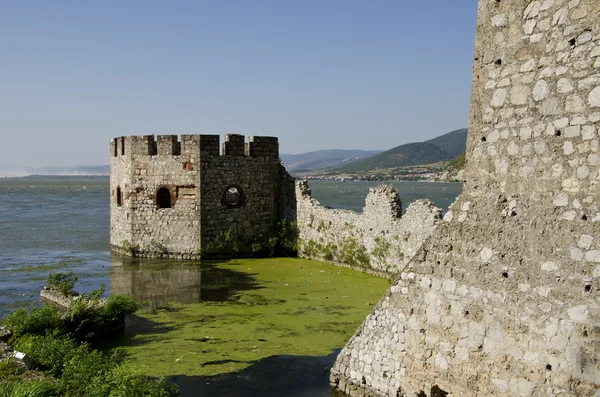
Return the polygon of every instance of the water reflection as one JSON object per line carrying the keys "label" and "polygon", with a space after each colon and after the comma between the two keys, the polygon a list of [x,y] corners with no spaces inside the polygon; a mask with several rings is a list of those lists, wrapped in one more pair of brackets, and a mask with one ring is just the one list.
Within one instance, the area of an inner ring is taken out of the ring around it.
{"label": "water reflection", "polygon": [[132,258],[111,254],[111,294],[128,294],[145,301],[155,308],[166,306],[170,301],[185,304],[208,301],[225,301],[234,296],[237,291],[261,288],[256,281],[252,274],[245,273],[219,267],[217,262],[183,262],[171,260]]}

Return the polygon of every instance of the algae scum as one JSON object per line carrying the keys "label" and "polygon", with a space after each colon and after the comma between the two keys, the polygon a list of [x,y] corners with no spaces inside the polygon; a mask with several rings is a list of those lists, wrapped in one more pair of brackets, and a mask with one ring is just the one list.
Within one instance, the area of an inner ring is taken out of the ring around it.
{"label": "algae scum", "polygon": [[[169,376],[186,375],[177,379],[184,389],[190,377],[205,377],[227,373],[242,374],[251,367],[260,372],[259,377],[268,377],[269,369],[256,367],[257,362],[265,364],[264,359],[273,360],[271,371],[281,371],[281,365],[304,366],[301,357],[292,364],[279,356],[312,356],[323,373],[335,356],[334,349],[342,348],[388,287],[389,281],[352,270],[309,260],[285,258],[249,259],[207,264],[185,262],[137,260],[113,258],[111,285],[113,293],[130,293],[146,301],[147,308],[128,320],[126,331],[117,348],[125,353],[133,365],[139,366],[149,376]],[[309,367],[313,365],[309,361],[305,363]]]}

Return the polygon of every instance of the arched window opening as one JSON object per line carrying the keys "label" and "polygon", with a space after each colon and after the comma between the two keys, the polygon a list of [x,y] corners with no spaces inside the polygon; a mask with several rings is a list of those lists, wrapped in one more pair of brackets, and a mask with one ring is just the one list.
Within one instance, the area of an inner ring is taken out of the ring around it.
{"label": "arched window opening", "polygon": [[158,208],[171,208],[171,193],[169,189],[165,187],[159,188],[156,194],[156,204]]}
{"label": "arched window opening", "polygon": [[122,195],[121,188],[119,187],[117,187],[116,192],[116,202],[117,206],[122,206],[123,202],[122,201]]}
{"label": "arched window opening", "polygon": [[222,203],[227,207],[232,208],[238,208],[242,206],[243,202],[243,194],[240,188],[232,186],[225,190],[223,197]]}

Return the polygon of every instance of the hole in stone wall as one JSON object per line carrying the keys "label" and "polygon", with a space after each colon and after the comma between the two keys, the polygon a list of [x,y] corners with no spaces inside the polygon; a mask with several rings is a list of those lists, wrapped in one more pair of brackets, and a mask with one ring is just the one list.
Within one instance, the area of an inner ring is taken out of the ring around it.
{"label": "hole in stone wall", "polygon": [[122,206],[122,195],[121,188],[119,187],[117,187],[116,192],[116,202],[117,206]]}
{"label": "hole in stone wall", "polygon": [[576,45],[576,40],[575,38],[571,38],[573,39],[569,40],[569,45],[573,47]]}
{"label": "hole in stone wall", "polygon": [[497,59],[495,62],[496,65],[500,66],[502,65],[502,61],[501,59]]}
{"label": "hole in stone wall", "polygon": [[424,393],[425,392],[421,390],[417,395],[417,397],[426,397],[428,396]]}
{"label": "hole in stone wall", "polygon": [[585,285],[584,289],[586,293],[587,292],[590,292],[591,290],[591,285]]}
{"label": "hole in stone wall", "polygon": [[464,313],[465,316],[469,315],[469,311],[467,309]]}
{"label": "hole in stone wall", "polygon": [[545,370],[552,370],[552,366],[549,364],[547,364],[545,368],[547,369]]}
{"label": "hole in stone wall", "polygon": [[486,142],[486,137],[482,137],[481,140],[482,142]]}
{"label": "hole in stone wall", "polygon": [[120,141],[121,143],[121,155],[125,155],[125,139],[123,136]]}
{"label": "hole in stone wall", "polygon": [[555,137],[556,136],[560,137],[562,134],[563,133],[559,130],[558,129],[555,133]]}
{"label": "hole in stone wall", "polygon": [[161,187],[157,192],[156,195],[156,204],[158,208],[171,208],[171,193],[169,189],[165,187]]}
{"label": "hole in stone wall", "polygon": [[238,208],[242,206],[244,197],[241,189],[235,186],[231,186],[225,190],[223,195],[222,204],[230,208]]}
{"label": "hole in stone wall", "polygon": [[445,397],[449,394],[443,390],[436,385],[435,385],[431,388],[431,392],[430,397]]}
{"label": "hole in stone wall", "polygon": [[508,278],[508,272],[503,272],[502,275],[503,278]]}
{"label": "hole in stone wall", "polygon": [[583,333],[583,337],[588,337],[588,334],[587,329],[584,329]]}
{"label": "hole in stone wall", "polygon": [[581,216],[581,220],[586,221],[588,220],[587,215],[585,215],[585,214]]}
{"label": "hole in stone wall", "polygon": [[116,157],[118,156],[118,139],[116,139],[115,142],[113,156]]}

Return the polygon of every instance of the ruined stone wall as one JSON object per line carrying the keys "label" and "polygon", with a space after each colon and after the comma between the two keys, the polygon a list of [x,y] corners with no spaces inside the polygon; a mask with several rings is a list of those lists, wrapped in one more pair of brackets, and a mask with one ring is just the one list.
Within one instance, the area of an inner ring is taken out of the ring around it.
{"label": "ruined stone wall", "polygon": [[[111,246],[113,250],[135,256],[152,257],[199,258],[205,248],[230,231],[234,238],[243,237],[249,238],[271,231],[280,216],[281,177],[286,174],[279,163],[277,138],[265,137],[250,137],[247,145],[242,135],[226,135],[221,156],[219,149],[219,135],[181,135],[181,142],[176,135],[159,136],[138,136],[122,137],[111,140],[111,177],[110,181],[111,197]],[[228,195],[230,188],[234,194]]]}
{"label": "ruined stone wall", "polygon": [[497,395],[526,396],[594,396],[600,387],[600,135],[600,3],[595,0],[550,1],[480,0],[474,62],[472,96],[467,155],[466,182],[462,195],[337,358],[331,378],[333,384],[352,395],[426,395],[478,396]]}
{"label": "ruined stone wall", "polygon": [[297,222],[299,233],[299,256],[348,266],[372,273],[386,275],[398,273],[413,255],[423,242],[433,231],[441,219],[441,210],[427,200],[419,200],[409,205],[405,214],[401,214],[402,209],[399,195],[392,186],[379,186],[371,189],[367,196],[363,214],[352,211],[325,208],[311,197],[310,189],[306,181],[299,181],[296,186],[297,208]]}

